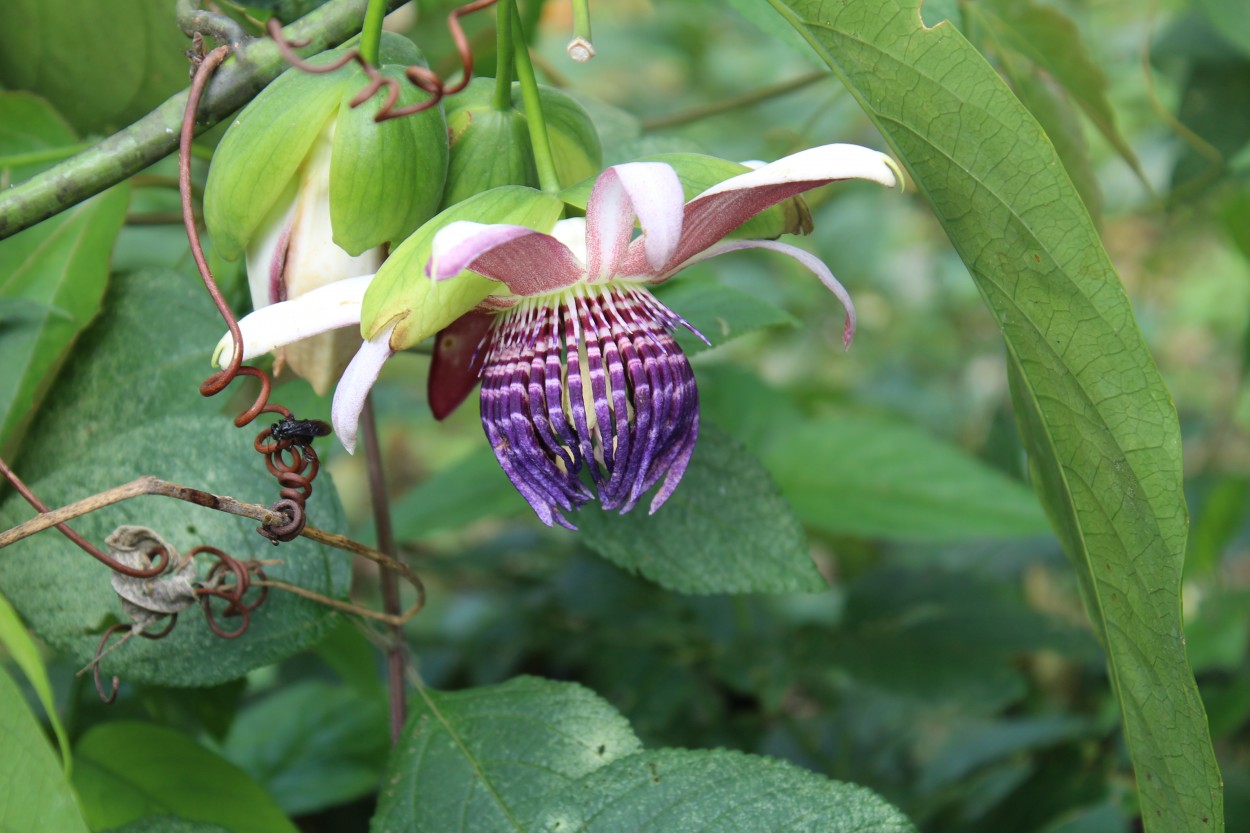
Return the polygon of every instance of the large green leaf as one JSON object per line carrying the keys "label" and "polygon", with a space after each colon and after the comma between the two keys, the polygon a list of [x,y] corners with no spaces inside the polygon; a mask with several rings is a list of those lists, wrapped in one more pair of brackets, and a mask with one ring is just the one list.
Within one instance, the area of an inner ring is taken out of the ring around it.
{"label": "large green leaf", "polygon": [[0,667],[0,749],[4,750],[0,758],[0,833],[24,833],[37,830],[54,830],[60,833],[86,833],[88,828],[77,807],[72,789],[38,722],[28,706],[20,690],[10,676]]}
{"label": "large green leaf", "polygon": [[1222,829],[1221,784],[1202,707],[1185,655],[1178,593],[1188,520],[1181,487],[1180,434],[1174,406],[1134,322],[1130,305],[1083,206],[1045,135],[988,65],[951,25],[923,28],[916,0],[849,0],[836,6],[811,0],[769,0],[802,33],[859,100],[905,164],[963,258],[1004,335],[1016,375],[1015,400],[1045,506],[1084,584],[1089,612],[1105,642],[1130,752],[1138,774],[1144,822],[1148,831],[1212,831]]}
{"label": "large green leaf", "polygon": [[173,5],[166,0],[128,0],[116,3],[101,3],[96,0],[6,0],[0,6],[0,83],[9,88],[31,90],[50,100],[80,131],[105,133],[124,126],[144,114],[187,84],[187,40],[176,24]]}
{"label": "large green leaf", "polygon": [[114,827],[153,815],[174,815],[181,819],[217,824],[236,833],[296,833],[296,828],[263,789],[237,767],[180,733],[164,727],[137,722],[119,721],[95,725],[77,742],[74,783],[93,829]]}
{"label": "large green leaf", "polygon": [[672,590],[688,593],[723,593],[820,591],[827,587],[810,557],[803,529],[766,471],[753,456],[726,435],[705,423],[683,481],[663,507],[650,517],[641,509],[621,515],[590,505],[572,517],[590,548],[614,563]]}
{"label": "large green leaf", "polygon": [[1026,0],[997,0],[992,4],[969,4],[966,9],[1007,47],[1041,68],[1067,92],[1106,139],[1124,159],[1144,183],[1149,184],[1134,151],[1120,132],[1108,97],[1106,77],[1090,55],[1075,24],[1058,9]]}
{"label": "large green leaf", "polygon": [[789,833],[906,833],[915,829],[901,813],[868,789],[831,780],[785,762],[725,750],[697,751],[672,749],[643,752],[618,760],[577,781],[541,806],[523,830],[574,831],[581,833],[641,833],[660,830],[670,833],[785,831]]}
{"label": "large green leaf", "polygon": [[[5,320],[0,325],[0,413],[0,449],[9,455],[46,394],[74,339],[98,312],[107,281],[110,255],[127,208],[127,189],[118,186],[0,243],[0,300]],[[3,160],[73,145],[76,138],[58,114],[42,101],[25,93],[0,93],[0,179],[18,180],[36,172],[41,165],[5,166]]]}
{"label": "large green leaf", "polygon": [[637,752],[641,746],[625,719],[601,698],[579,685],[520,677],[500,685],[452,693],[424,691],[410,703],[411,715],[389,764],[372,829],[378,831],[428,833],[462,833],[540,829],[520,826],[528,808],[539,807],[569,784],[616,759]]}
{"label": "large green leaf", "polygon": [[832,533],[892,538],[947,539],[1040,534],[1049,528],[1033,491],[952,446],[941,443],[916,428],[884,418],[859,415],[844,415],[807,422],[781,433],[765,452],[764,460],[801,519],[811,527]]}
{"label": "large green leaf", "polygon": [[[223,325],[196,281],[175,272],[151,271],[116,277],[106,300],[106,311],[81,340],[79,361],[72,363],[49,396],[45,416],[32,430],[15,467],[48,505],[63,505],[146,474],[265,505],[273,501],[278,489],[251,445],[259,425],[240,430],[220,411],[222,403],[203,400],[197,388],[209,369],[207,359]],[[249,632],[235,640],[214,637],[196,608],[185,612],[171,635],[161,640],[133,639],[106,658],[103,671],[132,680],[172,685],[208,685],[241,676],[249,670],[292,654],[314,641],[333,618],[324,607],[285,592],[275,592],[252,617]],[[83,664],[91,659],[103,629],[125,616],[109,581],[111,572],[51,529],[0,552],[0,588],[39,635]],[[73,520],[72,526],[97,545],[120,524],[137,523],[153,528],[181,553],[201,544],[212,544],[239,558],[279,558],[285,563],[265,568],[270,576],[325,594],[344,595],[349,577],[349,558],[301,538],[276,549],[254,531],[256,523],[165,498],[144,496]],[[308,505],[311,524],[337,530],[344,524],[334,490],[324,472]],[[32,509],[13,493],[0,508],[0,526],[7,527],[30,518]]]}
{"label": "large green leaf", "polygon": [[233,724],[222,748],[223,755],[249,773],[290,815],[300,815],[350,801],[376,791],[389,748],[386,705],[383,697],[367,697],[349,688],[310,680],[286,687],[244,709]]}
{"label": "large green leaf", "polygon": [[51,686],[43,660],[37,647],[6,597],[0,596],[0,644],[25,675],[46,713],[60,750],[67,777],[71,770],[69,740],[56,709]]}
{"label": "large green leaf", "polygon": [[141,818],[118,827],[109,828],[105,833],[233,833],[226,828],[211,823],[196,821],[190,821],[167,815],[155,815]]}

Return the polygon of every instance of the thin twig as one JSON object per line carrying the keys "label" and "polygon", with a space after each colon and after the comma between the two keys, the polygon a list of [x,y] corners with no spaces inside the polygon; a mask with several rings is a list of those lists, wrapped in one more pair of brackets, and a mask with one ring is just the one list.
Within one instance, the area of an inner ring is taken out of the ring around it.
{"label": "thin twig", "polygon": [[[0,193],[0,239],[4,239],[102,191],[157,162],[177,149],[179,130],[188,95],[185,89],[133,124],[92,147],[22,183]],[[247,103],[287,66],[276,45],[266,38],[246,42],[215,76],[199,111],[198,130],[203,131]],[[312,50],[320,51],[337,45],[358,32],[366,0],[333,0],[284,29],[287,39],[308,41]],[[387,0],[388,10],[400,6],[404,0]]]}
{"label": "thin twig", "polygon": [[[230,497],[188,487],[151,476],[145,476],[60,508],[42,512],[34,518],[0,534],[0,548],[4,547],[64,522],[135,497],[150,495],[167,497],[254,520],[266,525],[278,525],[286,521],[285,516],[261,505],[242,502]],[[252,585],[277,587],[324,603],[337,609],[358,614],[394,625],[402,624],[424,607],[426,595],[423,583],[410,567],[392,556],[371,548],[344,535],[306,526],[300,533],[301,537],[371,560],[408,581],[416,589],[417,599],[407,611],[379,613],[370,611],[273,580],[252,580]]]}
{"label": "thin twig", "polygon": [[767,100],[794,92],[824,79],[832,77],[827,70],[815,70],[795,78],[706,105],[679,111],[666,115],[643,120],[641,124],[643,131],[650,131],[677,126],[734,110],[751,106]]}
{"label": "thin twig", "polygon": [[[375,414],[371,398],[367,396],[361,416],[372,504],[378,545],[380,549],[393,558],[397,557],[381,455]],[[392,742],[397,743],[406,720],[405,653],[405,641],[402,627],[393,623],[390,628],[391,643],[386,651]],[[380,569],[380,577],[383,608],[390,616],[398,616],[401,609],[397,576],[392,570]]]}

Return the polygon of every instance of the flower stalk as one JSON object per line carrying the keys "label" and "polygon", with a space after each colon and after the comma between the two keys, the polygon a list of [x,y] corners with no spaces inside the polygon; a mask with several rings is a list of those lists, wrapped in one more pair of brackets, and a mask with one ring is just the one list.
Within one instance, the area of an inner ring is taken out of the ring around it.
{"label": "flower stalk", "polygon": [[515,66],[524,104],[534,159],[541,189],[549,194],[558,194],[561,188],[543,114],[537,80],[529,53],[522,22],[514,0],[506,0],[506,4],[511,10],[513,42],[515,46]]}

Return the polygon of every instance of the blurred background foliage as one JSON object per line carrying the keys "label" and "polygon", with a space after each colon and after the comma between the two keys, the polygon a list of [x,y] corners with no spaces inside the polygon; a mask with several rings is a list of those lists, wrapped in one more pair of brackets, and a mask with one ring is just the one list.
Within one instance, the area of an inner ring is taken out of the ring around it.
{"label": "blurred background foliage", "polygon": [[[648,746],[724,747],[771,754],[878,791],[928,831],[1098,833],[1135,830],[1136,798],[1102,654],[1088,628],[1073,574],[1031,495],[1010,402],[1001,338],[965,270],[921,197],[847,183],[808,196],[816,230],[805,242],[850,289],[861,317],[855,344],[844,353],[837,302],[789,260],[747,252],[696,266],[664,290],[666,299],[719,345],[694,357],[705,418],[760,458],[804,525],[813,557],[832,587],[827,593],[773,596],[680,596],[624,572],[596,555],[596,537],[542,529],[496,467],[471,404],[439,425],[425,407],[426,356],[418,350],[391,361],[376,392],[399,537],[429,587],[430,605],[408,628],[422,679],[442,690],[487,684],[526,674],[583,682],[621,710]],[[1188,645],[1225,775],[1228,831],[1250,830],[1250,399],[1244,381],[1250,348],[1250,21],[1240,0],[1168,0],[1145,4],[1100,0],[928,0],[925,23],[957,26],[997,68],[1045,128],[1097,222],[1181,415],[1192,526],[1184,592]],[[793,38],[767,36],[736,10],[751,0],[622,0],[593,4],[597,58],[581,67],[563,57],[571,25],[565,3],[527,4],[544,79],[577,95],[597,120],[608,164],[662,151],[695,150],[735,159],[771,159],[832,140],[886,147],[853,100]],[[209,738],[311,830],[361,830],[387,747],[376,649],[359,629],[344,623],[317,649],[230,685],[196,692],[132,686],[107,717],[142,716]],[[123,227],[114,256],[114,271],[189,264],[181,229],[138,220]],[[442,21],[455,2],[425,0],[392,17],[444,72],[455,66]],[[356,534],[371,538],[364,465],[339,451],[328,464]],[[65,107],[53,85],[40,90],[85,137],[160,100],[149,88],[104,114]],[[166,163],[134,185],[129,217],[153,219],[177,207]],[[53,667],[76,734],[106,716],[68,664]],[[329,415],[303,382],[286,382],[275,396],[307,417]],[[484,72],[494,63],[489,15],[467,21]],[[219,277],[241,296],[237,265],[220,264]],[[289,18],[314,5],[285,0],[269,7]],[[372,573],[357,575],[357,598],[369,598]]]}

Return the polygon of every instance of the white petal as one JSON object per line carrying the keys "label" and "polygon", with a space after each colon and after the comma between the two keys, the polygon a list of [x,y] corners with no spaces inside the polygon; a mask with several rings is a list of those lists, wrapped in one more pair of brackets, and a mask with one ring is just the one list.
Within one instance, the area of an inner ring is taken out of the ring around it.
{"label": "white petal", "polygon": [[636,216],[642,229],[646,259],[652,270],[657,271],[667,263],[675,251],[681,236],[683,220],[684,191],[675,171],[668,164],[637,162],[609,167],[596,181],[586,210],[588,260],[587,267],[591,279],[608,279],[619,273],[620,265],[626,253]]}
{"label": "white petal", "polygon": [[842,336],[844,347],[849,347],[855,331],[856,323],[856,315],[852,300],[846,289],[833,275],[826,265],[818,258],[808,252],[791,245],[774,241],[749,239],[718,243],[685,262],[685,266],[729,252],[753,248],[764,249],[784,254],[794,259],[807,268],[838,298],[845,310],[845,316]]}
{"label": "white petal", "polygon": [[335,392],[332,408],[332,421],[335,432],[345,449],[350,453],[354,453],[357,441],[359,419],[369,393],[384,364],[395,352],[390,345],[390,338],[395,328],[394,323],[372,339],[363,343],[341,378]]}
{"label": "white petal", "polygon": [[833,181],[854,178],[870,180],[892,188],[901,178],[897,163],[889,156],[868,148],[851,144],[832,144],[805,150],[725,181],[704,191],[696,199],[721,192],[752,188],[788,182],[803,182],[817,180]]}
{"label": "white petal", "polygon": [[[239,320],[244,347],[243,360],[246,361],[312,335],[360,323],[361,305],[366,290],[374,275],[367,275],[335,282],[301,296],[297,299],[263,307]],[[228,364],[234,349],[233,340],[228,333],[219,342],[213,354],[213,363],[223,368]]]}

